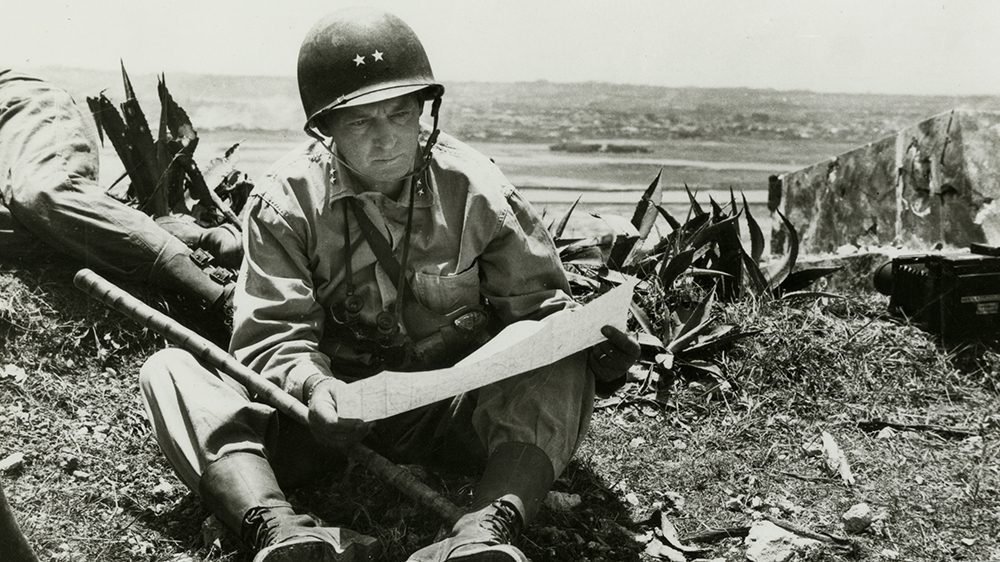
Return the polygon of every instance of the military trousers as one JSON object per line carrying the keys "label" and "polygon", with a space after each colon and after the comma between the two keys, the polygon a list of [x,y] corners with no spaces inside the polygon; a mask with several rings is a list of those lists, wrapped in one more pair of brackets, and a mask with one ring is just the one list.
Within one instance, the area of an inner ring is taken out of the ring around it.
{"label": "military trousers", "polygon": [[[377,421],[364,443],[396,462],[450,467],[473,475],[482,468],[490,452],[501,443],[516,442],[533,444],[547,453],[557,476],[563,471],[588,428],[593,405],[595,381],[585,368],[585,353],[579,353],[555,363],[422,408]],[[311,477],[334,468],[344,460],[340,453],[318,445],[308,430],[264,404],[253,400],[250,392],[231,377],[199,363],[195,357],[180,349],[165,349],[153,355],[141,368],[140,389],[157,443],[183,482],[196,493],[205,466],[228,454],[248,452],[266,457],[282,485],[299,485]]]}
{"label": "military trousers", "polygon": [[39,79],[0,69],[0,257],[34,255],[55,250],[72,256],[89,267],[123,277],[145,281],[154,280],[160,266],[176,255],[189,253],[184,244],[161,228],[147,215],[111,197],[98,185],[99,171],[98,137],[95,123],[87,108],[79,106],[68,93]]}

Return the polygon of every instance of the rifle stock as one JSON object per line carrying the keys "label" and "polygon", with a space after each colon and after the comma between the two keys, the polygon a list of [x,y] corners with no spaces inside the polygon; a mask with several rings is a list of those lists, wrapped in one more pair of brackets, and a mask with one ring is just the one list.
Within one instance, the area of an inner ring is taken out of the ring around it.
{"label": "rifle stock", "polygon": [[[111,282],[89,269],[82,269],[74,276],[74,285],[89,296],[163,336],[170,342],[192,354],[203,363],[216,368],[232,377],[257,396],[258,400],[271,406],[300,423],[308,426],[308,408],[281,388],[241,363],[210,341],[138,299]],[[419,480],[408,471],[396,465],[378,453],[361,444],[355,444],[347,451],[350,457],[407,496],[435,512],[449,524],[454,523],[464,513],[457,506]]]}

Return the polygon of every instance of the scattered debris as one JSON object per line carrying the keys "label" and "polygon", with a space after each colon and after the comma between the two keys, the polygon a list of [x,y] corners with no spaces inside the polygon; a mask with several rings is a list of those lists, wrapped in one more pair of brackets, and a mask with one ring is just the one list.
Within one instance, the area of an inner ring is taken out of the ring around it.
{"label": "scattered debris", "polygon": [[23,468],[24,460],[24,454],[20,452],[16,452],[7,456],[2,460],[0,460],[0,472],[6,473],[19,471]]}
{"label": "scattered debris", "polygon": [[849,553],[855,553],[860,551],[860,546],[855,542],[845,537],[825,532],[819,532],[810,530],[793,524],[787,521],[771,516],[764,516],[764,519],[785,530],[800,536],[832,545]]}
{"label": "scattered debris", "polygon": [[747,525],[739,527],[734,527],[723,529],[717,529],[705,531],[685,536],[681,538],[682,542],[687,543],[712,543],[731,538],[744,538],[748,536],[750,529]]}
{"label": "scattered debris", "polygon": [[977,436],[978,432],[965,428],[955,428],[929,424],[908,424],[875,419],[857,422],[858,427],[864,431],[871,432],[882,430],[888,428],[904,431],[925,431],[935,433],[943,437],[963,439],[969,437]]}
{"label": "scattered debris", "polygon": [[164,479],[160,479],[157,485],[153,488],[151,492],[154,498],[158,498],[161,499],[166,498],[173,494],[175,487]]}
{"label": "scattered debris", "polygon": [[658,538],[653,538],[645,545],[645,554],[661,559],[668,560],[672,562],[686,562],[687,559],[683,553],[663,543]]}
{"label": "scattered debris", "polygon": [[645,553],[656,558],[679,561],[686,560],[686,556],[700,556],[706,554],[708,550],[700,547],[688,546],[685,541],[680,538],[677,530],[662,507],[661,502],[655,502],[656,509],[646,514],[643,520],[635,522],[638,525],[646,527],[645,531],[632,537],[635,541],[645,545]]}
{"label": "scattered debris", "polygon": [[844,483],[850,486],[856,483],[847,459],[834,438],[830,433],[823,431],[822,433],[823,451],[825,455],[825,460],[827,468],[832,472],[839,474]]}
{"label": "scattered debris", "polygon": [[704,554],[708,551],[702,548],[689,546],[683,543],[676,529],[665,513],[661,513],[660,521],[660,525],[658,530],[663,539],[671,548],[689,555],[699,555]]}
{"label": "scattered debris", "polygon": [[11,364],[6,364],[0,372],[0,379],[7,378],[11,378],[16,384],[22,384],[27,378],[27,374],[23,368],[17,365]]}
{"label": "scattered debris", "polygon": [[553,511],[562,512],[570,511],[578,506],[583,502],[579,494],[554,491],[549,491],[544,501],[545,507]]}
{"label": "scattered debris", "polygon": [[867,530],[871,525],[874,519],[873,515],[873,511],[867,503],[860,503],[851,507],[841,517],[845,530],[849,533],[861,533]]}
{"label": "scattered debris", "polygon": [[798,535],[783,528],[769,521],[765,520],[754,523],[750,528],[744,543],[747,545],[746,558],[752,562],[785,562],[811,547],[819,545],[820,541]]}
{"label": "scattered debris", "polygon": [[679,493],[674,491],[667,491],[663,493],[664,500],[669,503],[669,507],[674,510],[679,511],[683,510],[685,504],[685,500],[683,496]]}

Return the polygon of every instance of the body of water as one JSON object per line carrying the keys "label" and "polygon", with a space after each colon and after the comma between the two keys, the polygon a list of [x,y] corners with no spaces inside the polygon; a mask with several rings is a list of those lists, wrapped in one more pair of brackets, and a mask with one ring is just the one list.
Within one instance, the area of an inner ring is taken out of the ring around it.
{"label": "body of water", "polygon": [[[684,184],[688,185],[700,203],[707,208],[711,198],[723,205],[731,201],[728,186],[733,186],[739,202],[744,195],[754,216],[769,236],[770,218],[766,208],[768,175],[796,168],[788,163],[742,161],[725,157],[726,152],[717,146],[702,159],[692,157],[689,149],[683,158],[670,158],[668,154],[635,155],[631,154],[577,154],[551,151],[547,145],[532,143],[470,143],[477,149],[494,159],[508,177],[540,211],[551,217],[561,217],[579,197],[579,202],[567,235],[581,235],[605,228],[603,222],[592,215],[613,214],[630,218],[643,192],[658,172],[662,174],[663,206],[682,222],[690,206]],[[286,153],[309,139],[299,131],[278,132],[208,131],[201,134],[196,158],[202,168],[235,143],[240,143],[238,167],[253,178],[261,177],[270,166]],[[102,184],[109,185],[123,173],[123,167],[110,145],[106,144],[102,150]],[[732,154],[741,154],[740,147],[734,144]],[[672,178],[684,178],[680,183]]]}

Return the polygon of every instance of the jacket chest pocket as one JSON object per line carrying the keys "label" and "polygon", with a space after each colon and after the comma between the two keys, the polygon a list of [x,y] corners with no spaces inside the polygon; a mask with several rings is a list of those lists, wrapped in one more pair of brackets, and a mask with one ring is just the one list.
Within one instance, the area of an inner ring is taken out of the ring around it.
{"label": "jacket chest pocket", "polygon": [[441,314],[447,314],[465,306],[474,306],[480,304],[479,275],[478,263],[474,263],[469,268],[456,274],[448,275],[440,275],[418,271],[414,272],[414,292],[417,298],[428,308]]}

